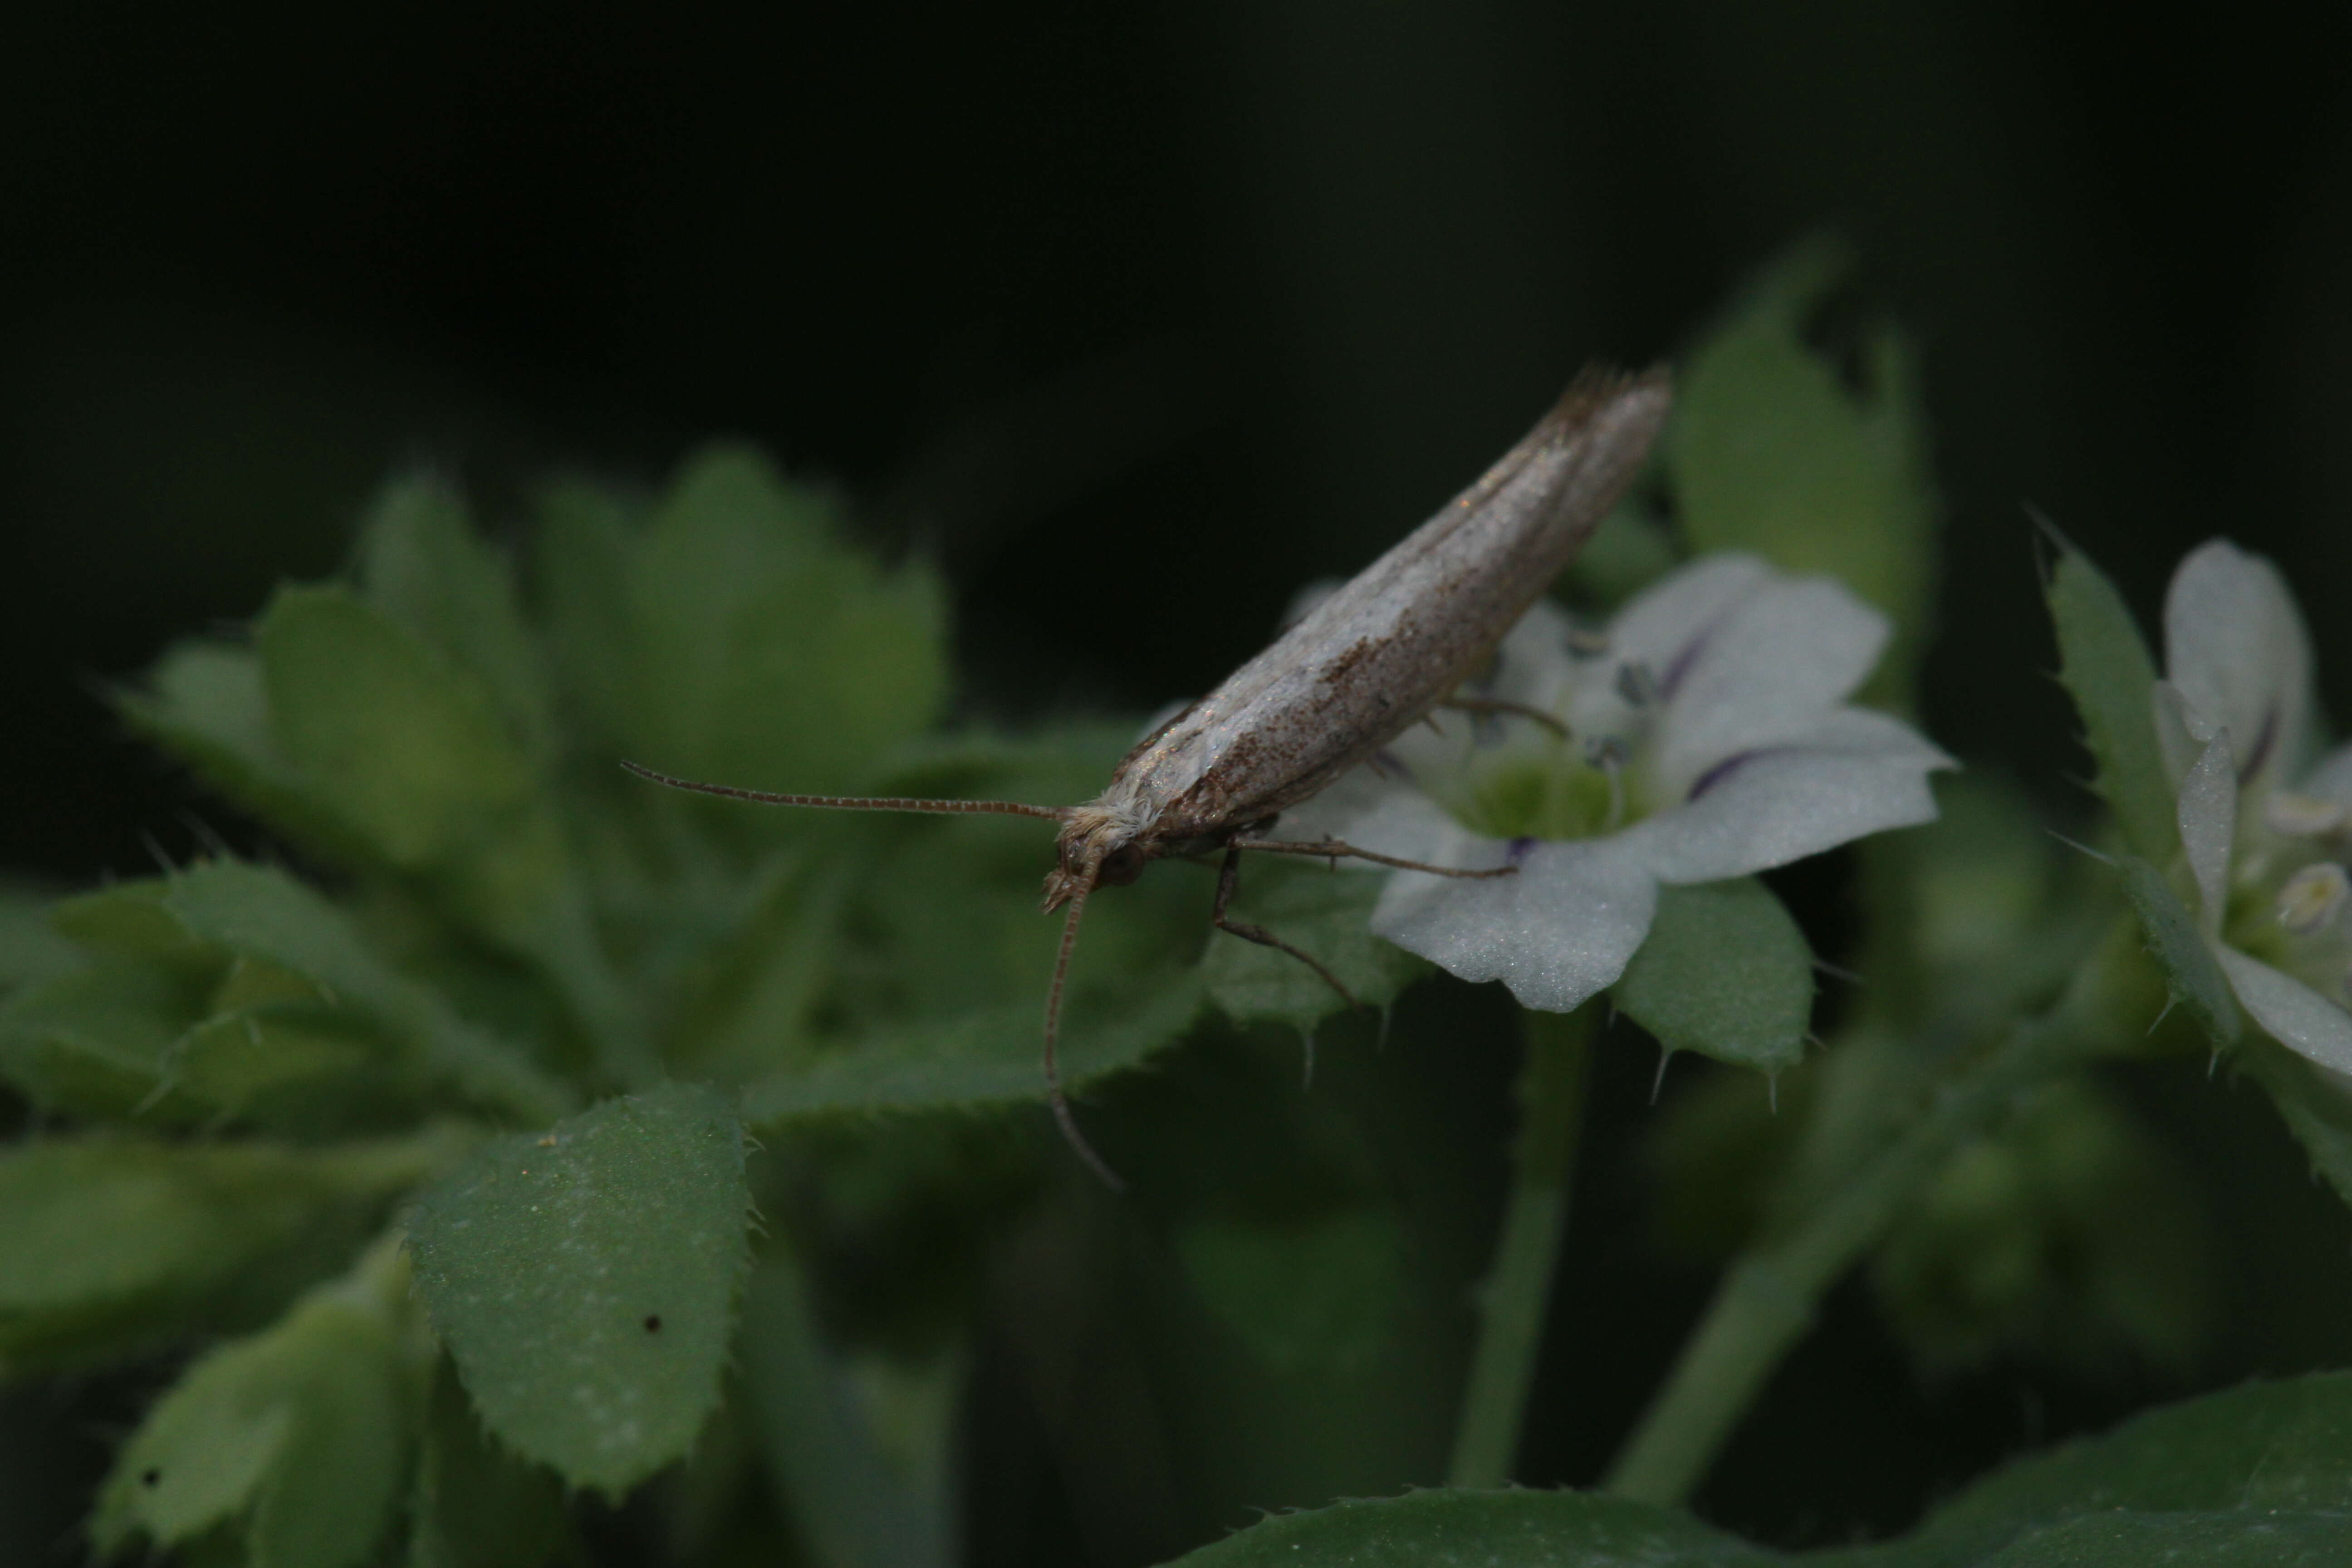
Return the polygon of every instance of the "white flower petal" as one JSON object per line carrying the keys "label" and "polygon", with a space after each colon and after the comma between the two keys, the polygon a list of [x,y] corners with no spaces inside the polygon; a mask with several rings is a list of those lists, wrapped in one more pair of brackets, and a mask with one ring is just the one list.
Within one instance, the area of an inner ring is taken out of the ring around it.
{"label": "white flower petal", "polygon": [[1569,690],[1577,678],[1579,661],[1570,650],[1574,623],[1564,608],[1547,599],[1538,599],[1503,638],[1488,678],[1465,683],[1464,693],[1538,707],[1551,712],[1563,710]]}
{"label": "white flower petal", "polygon": [[2151,689],[2151,705],[2160,752],[2175,790],[2219,731],[2219,726],[2192,708],[2179,689],[2168,681],[2158,680]]}
{"label": "white flower petal", "polygon": [[2231,845],[2237,820],[2236,773],[2226,731],[2209,744],[2180,784],[2177,806],[2177,821],[2203,907],[2203,926],[2209,937],[2217,936],[2225,910]]}
{"label": "white flower petal", "polygon": [[1760,585],[1721,617],[1685,659],[1675,679],[1662,679],[1665,701],[1660,721],[1655,777],[1670,798],[1678,798],[1706,772],[1728,756],[1795,739],[1853,692],[1873,668],[1892,630],[1886,617],[1830,578],[1778,578]]}
{"label": "white flower petal", "polygon": [[1729,610],[1772,574],[1762,560],[1744,553],[1727,552],[1704,556],[1664,577],[1624,605],[1610,626],[1607,658],[1613,661],[1645,661],[1663,678],[1682,652],[1704,637]]}
{"label": "white flower petal", "polygon": [[1648,707],[1672,694],[1696,655],[1739,605],[1774,578],[1769,567],[1752,555],[1729,553],[1704,556],[1663,578],[1626,605],[1608,629],[1606,653],[1580,664],[1567,718],[1577,736],[1587,739],[1632,736],[1650,727],[1650,712],[1630,700],[1635,689],[1649,689]]}
{"label": "white flower petal", "polygon": [[1414,780],[1435,780],[1463,769],[1481,738],[1479,717],[1466,713],[1440,710],[1408,727],[1390,741],[1378,755],[1384,765]]}
{"label": "white flower petal", "polygon": [[2231,948],[2217,947],[2216,953],[2238,999],[2266,1034],[2314,1062],[2339,1073],[2352,1073],[2352,1015],[2302,983]]}
{"label": "white flower petal", "polygon": [[[1646,935],[1655,910],[1656,885],[1619,839],[1537,844],[1528,851],[1516,876],[1472,880],[1400,871],[1393,875],[1370,919],[1372,931],[1474,983],[1501,978],[1522,1005],[1548,1011],[1568,1011],[1616,980]],[[1496,840],[1481,840],[1477,864],[1502,864],[1508,847]]]}
{"label": "white flower petal", "polygon": [[2221,539],[2205,543],[2183,560],[2168,590],[2165,610],[2166,672],[2193,709],[2234,737],[2242,783],[2268,771],[2274,776],[2292,776],[2305,766],[2312,678],[2310,648],[2301,616],[2284,580],[2270,563]]}
{"label": "white flower petal", "polygon": [[1835,709],[1796,742],[1727,758],[1711,777],[1702,777],[1695,798],[1645,821],[1622,837],[1638,841],[1644,859],[1661,881],[1681,884],[1723,879],[1776,867],[1874,832],[1932,821],[1937,813],[1926,774],[1956,765],[1950,758],[1895,719],[1867,710]]}
{"label": "white flower petal", "polygon": [[[1460,826],[1440,805],[1420,791],[1400,766],[1391,765],[1388,778],[1369,764],[1350,771],[1313,798],[1283,813],[1269,837],[1288,840],[1338,839],[1384,854],[1437,864],[1457,863],[1441,857],[1447,852],[1462,853],[1462,845],[1485,842]],[[1343,867],[1381,868],[1371,861],[1342,860]]]}

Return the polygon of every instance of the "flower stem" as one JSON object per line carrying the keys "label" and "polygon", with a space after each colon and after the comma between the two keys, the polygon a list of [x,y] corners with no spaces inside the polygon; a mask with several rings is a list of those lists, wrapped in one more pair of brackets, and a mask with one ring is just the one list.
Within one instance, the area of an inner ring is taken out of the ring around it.
{"label": "flower stem", "polygon": [[1517,1451],[1567,1220],[1584,1110],[1596,1007],[1589,1004],[1568,1015],[1528,1011],[1523,1014],[1526,1054],[1517,1087],[1522,1121],[1513,1157],[1513,1178],[1492,1272],[1480,1290],[1481,1327],[1446,1481],[1456,1488],[1495,1488],[1506,1483]]}
{"label": "flower stem", "polygon": [[1819,1300],[1874,1241],[1960,1144],[1993,1122],[2025,1092],[2086,1062],[2105,1042],[2092,999],[2102,979],[2095,964],[2087,966],[2052,1011],[2014,1024],[1997,1047],[1943,1089],[1925,1113],[1796,1224],[1734,1261],[1666,1380],[1603,1481],[1606,1490],[1640,1500],[1669,1505],[1682,1501],[1706,1473],[1730,1432],[1778,1364],[1812,1323]]}

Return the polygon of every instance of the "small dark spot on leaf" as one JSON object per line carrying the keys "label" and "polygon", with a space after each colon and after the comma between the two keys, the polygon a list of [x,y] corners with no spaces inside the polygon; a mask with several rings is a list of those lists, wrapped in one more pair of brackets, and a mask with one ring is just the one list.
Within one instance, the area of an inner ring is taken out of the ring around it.
{"label": "small dark spot on leaf", "polygon": [[647,1333],[656,1333],[659,1331],[662,1326],[662,1321],[658,1314],[647,1315],[644,1320],[643,1325]]}
{"label": "small dark spot on leaf", "polygon": [[143,1485],[151,1488],[159,1484],[161,1478],[160,1469],[150,1468],[143,1472],[141,1479]]}

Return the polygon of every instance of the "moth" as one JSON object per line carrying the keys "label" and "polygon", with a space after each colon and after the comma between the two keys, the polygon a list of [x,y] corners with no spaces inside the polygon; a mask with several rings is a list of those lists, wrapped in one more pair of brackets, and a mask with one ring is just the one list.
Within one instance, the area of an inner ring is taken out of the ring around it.
{"label": "moth", "polygon": [[1057,1073],[1056,1052],[1063,994],[1085,904],[1097,888],[1130,884],[1157,858],[1223,856],[1211,919],[1214,928],[1292,955],[1348,997],[1345,986],[1318,961],[1262,928],[1228,917],[1244,852],[1351,858],[1456,878],[1510,875],[1511,868],[1467,872],[1404,860],[1333,839],[1287,841],[1268,837],[1281,813],[1307,800],[1441,706],[1512,711],[1556,726],[1551,715],[1455,695],[1617,502],[1644,460],[1670,405],[1670,380],[1662,367],[1633,376],[1592,368],[1583,372],[1528,434],[1448,505],[1313,609],[1216,688],[1149,733],[1117,764],[1102,795],[1082,805],[1053,806],[1003,801],[836,796],[776,793],[678,779],[628,762],[628,771],[666,786],[756,803],[819,808],[1034,816],[1059,823],[1055,864],[1045,880],[1044,910],[1067,910],[1046,1001],[1041,1062],[1050,1107],[1070,1145],[1114,1190],[1122,1184],[1079,1131]]}

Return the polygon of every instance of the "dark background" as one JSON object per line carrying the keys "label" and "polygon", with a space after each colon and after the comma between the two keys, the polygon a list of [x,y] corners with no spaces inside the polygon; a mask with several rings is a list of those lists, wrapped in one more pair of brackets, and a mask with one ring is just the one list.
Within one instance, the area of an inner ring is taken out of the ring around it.
{"label": "dark background", "polygon": [[698,437],[739,432],[845,486],[882,534],[929,541],[951,564],[975,702],[995,710],[1110,701],[1139,710],[1204,688],[1255,646],[1299,581],[1359,565],[1483,465],[1589,354],[1636,361],[1672,352],[1775,248],[1827,223],[1858,246],[1864,289],[1918,337],[1951,539],[1927,721],[1953,750],[2046,778],[2071,762],[2036,616],[2022,499],[2048,509],[2151,611],[2179,550],[2216,531],[2279,555],[2313,605],[2326,663],[2352,651],[2326,593],[2352,566],[2352,100],[2343,93],[2352,14],[2233,8],[2194,29],[2118,24],[2111,7],[1690,0],[1634,6],[1278,0],[1255,5],[709,10],[464,4],[198,14],[163,5],[48,8],[0,33],[0,523],[9,539],[0,647],[10,759],[0,864],[69,878],[146,867],[142,833],[181,845],[182,786],[116,739],[88,683],[139,668],[168,637],[255,610],[274,579],[331,571],[360,500],[392,465],[429,458],[492,497],[558,461],[656,477]]}
{"label": "dark background", "polygon": [[[1584,358],[1668,355],[1777,247],[1827,224],[1854,242],[1863,292],[1921,344],[1949,544],[1925,721],[1949,748],[2065,799],[2070,721],[2052,686],[2022,500],[2049,510],[2151,615],[2177,555],[2215,531],[2279,557],[2312,611],[2325,671],[2352,657],[2336,596],[2352,574],[2352,13],[2229,8],[2174,30],[2101,6],[1682,0],[1641,5],[1226,0],[1201,5],[704,10],[423,5],[198,16],[163,5],[58,8],[0,24],[0,729],[8,754],[0,866],[70,883],[188,850],[194,789],[119,736],[92,687],[141,668],[171,637],[252,613],[275,580],[332,571],[360,503],[389,468],[422,459],[458,471],[495,516],[553,464],[656,479],[697,438],[741,433],[843,489],[878,542],[934,550],[952,574],[970,709],[996,714],[1158,703],[1207,687],[1257,644],[1299,582],[1359,566],[1498,452]],[[1831,1515],[1798,1518],[1753,1434],[1710,1495],[1717,1515],[1793,1537],[1900,1521],[1809,1476]],[[1955,1395],[1978,1422],[1965,1451],[1905,1458],[1898,1503],[2041,1429],[2008,1385]],[[1907,1382],[1883,1345],[1823,1366],[1818,1341],[1793,1375],[1846,1386],[1777,1438]],[[1528,1480],[1586,1479],[1596,1464],[1537,1412]],[[1564,1320],[1604,1334],[1627,1315],[1570,1300]],[[1645,1063],[1610,1071],[1604,1092],[1638,1106]],[[1842,1296],[1832,1323],[1866,1335],[1867,1311]]]}

